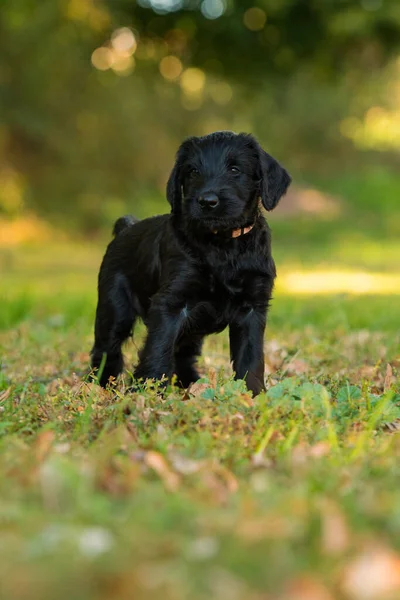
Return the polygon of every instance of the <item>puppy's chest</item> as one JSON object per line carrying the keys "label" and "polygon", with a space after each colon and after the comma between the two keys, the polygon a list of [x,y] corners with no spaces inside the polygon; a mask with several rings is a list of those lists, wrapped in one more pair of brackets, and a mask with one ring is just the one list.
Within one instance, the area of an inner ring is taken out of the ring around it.
{"label": "puppy's chest", "polygon": [[223,301],[228,301],[236,296],[243,294],[246,287],[245,281],[246,277],[243,273],[236,273],[226,270],[217,275],[210,273],[205,282],[205,291],[208,292],[210,299],[216,302]]}
{"label": "puppy's chest", "polygon": [[205,303],[209,305],[217,320],[225,321],[230,318],[232,313],[249,299],[249,286],[244,273],[235,273],[227,271],[217,275],[210,273],[204,279],[197,299],[200,304]]}

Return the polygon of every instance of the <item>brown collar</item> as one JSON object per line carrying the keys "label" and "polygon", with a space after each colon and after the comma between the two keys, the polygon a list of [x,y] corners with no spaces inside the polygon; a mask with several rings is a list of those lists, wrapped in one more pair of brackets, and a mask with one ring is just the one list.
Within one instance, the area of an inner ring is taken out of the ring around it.
{"label": "brown collar", "polygon": [[[232,230],[231,234],[231,238],[235,238],[239,237],[248,233],[253,229],[254,225],[254,222],[252,225]],[[219,231],[217,230],[213,230],[214,235],[219,233]]]}

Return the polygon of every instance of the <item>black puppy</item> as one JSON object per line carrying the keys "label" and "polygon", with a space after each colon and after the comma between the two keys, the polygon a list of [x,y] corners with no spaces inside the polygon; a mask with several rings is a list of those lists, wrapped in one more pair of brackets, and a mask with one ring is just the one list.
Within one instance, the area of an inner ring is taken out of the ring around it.
{"label": "black puppy", "polygon": [[195,363],[206,335],[219,332],[229,326],[231,360],[237,378],[244,378],[249,389],[256,395],[264,389],[264,368],[263,345],[267,311],[276,273],[271,253],[270,231],[259,209],[259,198],[267,210],[273,209],[292,181],[285,169],[259,146],[251,135],[217,132],[207,136],[189,138],[181,145],[167,185],[167,198],[172,208],[171,214],[153,217],[138,222],[128,217],[120,218],[114,226],[115,237],[108,247],[100,269],[94,345],[92,352],[92,367],[97,370],[103,362],[100,384],[106,385],[110,376],[116,377],[123,369],[122,344],[131,334],[136,318],[141,317],[148,329],[147,339],[139,355],[139,363],[134,372],[135,379],[158,379],[176,374],[178,382],[185,387],[199,378]]}

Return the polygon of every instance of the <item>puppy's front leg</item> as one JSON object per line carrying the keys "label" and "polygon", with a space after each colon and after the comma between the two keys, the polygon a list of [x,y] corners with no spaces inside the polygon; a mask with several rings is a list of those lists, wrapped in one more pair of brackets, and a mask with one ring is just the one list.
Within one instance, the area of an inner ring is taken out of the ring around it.
{"label": "puppy's front leg", "polygon": [[166,376],[169,380],[174,372],[174,356],[175,344],[182,324],[183,318],[181,310],[174,307],[173,308],[164,303],[155,303],[151,305],[146,324],[148,329],[148,333],[144,346],[139,354],[140,360],[134,374],[135,379],[154,379],[159,380]]}
{"label": "puppy's front leg", "polygon": [[264,378],[264,355],[263,350],[264,334],[266,322],[266,312],[253,308],[245,315],[239,318],[234,322],[230,324],[229,331],[231,358],[236,379],[245,379],[248,389],[252,391],[255,396],[265,389]]}

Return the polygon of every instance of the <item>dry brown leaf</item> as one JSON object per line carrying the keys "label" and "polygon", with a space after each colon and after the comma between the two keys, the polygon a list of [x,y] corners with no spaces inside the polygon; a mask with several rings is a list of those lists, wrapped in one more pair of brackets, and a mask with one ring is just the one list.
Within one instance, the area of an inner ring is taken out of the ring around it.
{"label": "dry brown leaf", "polygon": [[137,395],[136,398],[136,407],[138,411],[143,411],[145,408],[146,400],[145,402],[145,397],[142,395]]}
{"label": "dry brown leaf", "polygon": [[89,362],[90,358],[90,356],[88,352],[79,352],[81,353],[76,353],[73,358],[74,362],[77,362],[82,364],[86,366]]}
{"label": "dry brown leaf", "polygon": [[265,452],[257,452],[251,456],[251,463],[254,468],[270,468],[273,466],[273,462],[271,458],[267,458],[264,453]]}
{"label": "dry brown leaf", "polygon": [[303,576],[291,582],[288,587],[282,599],[283,600],[334,600],[334,597],[324,584],[310,576]]}
{"label": "dry brown leaf", "polygon": [[380,546],[374,546],[366,549],[349,563],[343,574],[342,587],[343,590],[351,600],[381,600],[390,595],[394,598],[396,592],[396,597],[400,597],[400,555],[396,553],[391,549]]}
{"label": "dry brown leaf", "polygon": [[141,469],[139,463],[124,463],[122,468],[117,462],[111,462],[103,467],[97,475],[97,484],[101,489],[106,491],[114,496],[123,496],[130,493],[134,488],[141,473]]}
{"label": "dry brown leaf", "polygon": [[321,441],[309,447],[309,455],[314,458],[320,458],[325,456],[329,454],[331,449],[331,447],[329,443],[325,441]]}
{"label": "dry brown leaf", "polygon": [[321,441],[311,446],[303,442],[301,442],[293,448],[292,453],[292,462],[296,465],[304,464],[308,459],[313,458],[315,459],[325,457],[330,451],[330,446],[328,442]]}
{"label": "dry brown leaf", "polygon": [[400,431],[400,419],[397,420],[392,422],[384,424],[383,429],[390,432],[391,433],[399,433]]}
{"label": "dry brown leaf", "polygon": [[324,499],[320,506],[321,514],[321,548],[324,553],[330,555],[334,555],[342,553],[348,548],[350,540],[350,536],[346,521],[342,512],[336,504],[328,499]]}
{"label": "dry brown leaf", "polygon": [[243,405],[248,408],[251,407],[253,407],[255,403],[251,396],[247,394],[241,394],[240,396],[240,400]]}
{"label": "dry brown leaf", "polygon": [[235,421],[236,420],[240,421],[244,421],[244,417],[241,413],[237,412],[231,416],[231,421]]}
{"label": "dry brown leaf", "polygon": [[229,493],[233,493],[237,492],[238,488],[238,482],[236,478],[231,471],[229,471],[226,467],[220,466],[215,470],[224,483]]}
{"label": "dry brown leaf", "polygon": [[179,476],[175,473],[171,469],[166,460],[160,453],[153,451],[145,452],[144,461],[147,466],[152,469],[159,475],[163,482],[166,488],[170,491],[174,491],[178,488],[180,480]]}
{"label": "dry brown leaf", "polygon": [[138,441],[138,436],[136,428],[130,421],[127,421],[126,428],[129,435],[137,444]]}
{"label": "dry brown leaf", "polygon": [[3,391],[0,395],[0,403],[4,402],[9,396],[11,392],[11,388],[6,389],[8,390]]}
{"label": "dry brown leaf", "polygon": [[288,374],[299,375],[307,373],[309,369],[309,364],[304,361],[305,360],[297,359],[292,359],[287,365],[285,369],[285,370]]}
{"label": "dry brown leaf", "polygon": [[226,503],[230,495],[236,492],[238,488],[238,483],[236,477],[226,468],[215,461],[211,462],[205,461],[199,473],[202,492],[207,491],[207,495],[210,494],[209,499],[224,505]]}
{"label": "dry brown leaf", "polygon": [[103,388],[93,382],[83,382],[79,389],[79,393],[82,397],[86,399],[97,400],[109,400],[113,398],[112,392],[109,390]]}
{"label": "dry brown leaf", "polygon": [[55,433],[52,431],[42,431],[37,437],[35,444],[35,454],[37,462],[42,462],[45,458],[54,442],[55,437]]}
{"label": "dry brown leaf", "polygon": [[376,365],[363,365],[357,370],[356,375],[357,379],[365,378],[366,379],[370,380],[375,379],[378,373],[378,370]]}
{"label": "dry brown leaf", "polygon": [[61,384],[61,380],[59,379],[53,379],[47,386],[47,393],[51,396],[57,395],[58,392]]}
{"label": "dry brown leaf", "polygon": [[168,457],[174,470],[178,473],[184,475],[189,475],[200,471],[205,465],[205,461],[189,459],[176,453],[169,453]]}
{"label": "dry brown leaf", "polygon": [[393,371],[392,367],[388,362],[386,369],[386,370],[383,387],[384,391],[388,390],[395,382],[395,378],[393,375]]}
{"label": "dry brown leaf", "polygon": [[215,389],[217,385],[217,374],[215,368],[211,367],[210,366],[208,373],[209,380],[210,384],[211,387]]}
{"label": "dry brown leaf", "polygon": [[206,383],[197,383],[199,382],[192,384],[188,390],[188,394],[189,392],[192,397],[200,397],[203,392],[211,388],[210,384]]}
{"label": "dry brown leaf", "polygon": [[225,485],[221,481],[219,477],[214,473],[204,469],[201,473],[201,481],[202,493],[206,490],[211,493],[210,499],[220,504],[225,504],[229,497],[229,493]]}

